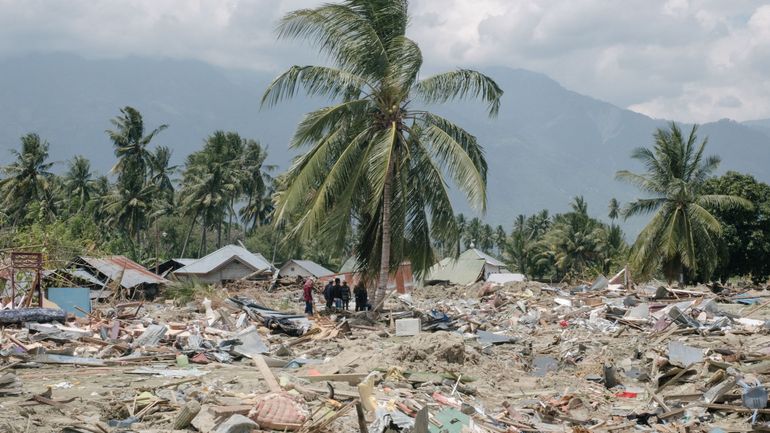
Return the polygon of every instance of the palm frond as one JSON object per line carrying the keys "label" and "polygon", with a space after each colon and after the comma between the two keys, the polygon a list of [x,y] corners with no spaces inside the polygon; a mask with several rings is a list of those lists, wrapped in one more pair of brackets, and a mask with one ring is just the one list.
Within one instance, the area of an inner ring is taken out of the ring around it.
{"label": "palm frond", "polygon": [[457,185],[466,195],[471,205],[482,211],[486,210],[486,181],[487,165],[483,154],[483,150],[478,144],[475,137],[448,121],[435,115],[428,115],[424,129],[425,142],[430,150],[429,153],[448,169],[447,173],[454,178]]}
{"label": "palm frond", "polygon": [[322,66],[294,66],[273,80],[264,93],[261,101],[262,105],[274,106],[281,101],[292,98],[300,86],[311,96],[323,96],[331,98],[339,98],[352,90],[359,91],[369,84],[364,79],[352,73],[340,69]]}
{"label": "palm frond", "polygon": [[479,98],[488,104],[490,116],[497,116],[503,91],[494,80],[479,72],[466,69],[458,69],[458,70],[432,76],[418,82],[415,86],[415,90],[425,103],[444,103],[450,100],[472,97]]}
{"label": "palm frond", "polygon": [[747,210],[751,210],[755,207],[752,202],[746,199],[732,195],[722,195],[710,194],[708,195],[700,195],[696,201],[697,204],[703,206],[716,208],[722,210],[740,209]]}

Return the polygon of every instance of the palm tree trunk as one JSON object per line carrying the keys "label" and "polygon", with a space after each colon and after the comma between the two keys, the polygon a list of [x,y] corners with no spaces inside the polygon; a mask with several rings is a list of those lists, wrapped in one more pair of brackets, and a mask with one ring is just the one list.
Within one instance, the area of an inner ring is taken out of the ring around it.
{"label": "palm tree trunk", "polygon": [[221,248],[222,244],[221,245],[222,233],[222,226],[223,220],[221,217],[217,225],[217,248]]}
{"label": "palm tree trunk", "polygon": [[207,244],[206,240],[207,236],[207,227],[205,219],[205,217],[202,223],[202,233],[201,242],[199,250],[199,257],[200,257],[204,256],[206,251],[207,251]]}
{"label": "palm tree trunk", "polygon": [[226,238],[229,245],[232,242],[231,233],[233,217],[233,203],[234,199],[235,198],[231,197],[228,210],[229,215],[228,219],[228,223],[226,233]]}
{"label": "palm tree trunk", "polygon": [[391,236],[390,227],[391,195],[393,162],[391,158],[386,175],[383,191],[382,233],[382,239],[381,262],[379,279],[375,297],[375,307],[376,311],[381,311],[384,305],[385,297],[387,293],[387,288],[389,276],[390,262]]}
{"label": "palm tree trunk", "polygon": [[186,235],[181,253],[181,257],[185,257],[185,252],[192,232],[194,228],[195,223],[198,217],[199,213],[196,212],[189,229]]}

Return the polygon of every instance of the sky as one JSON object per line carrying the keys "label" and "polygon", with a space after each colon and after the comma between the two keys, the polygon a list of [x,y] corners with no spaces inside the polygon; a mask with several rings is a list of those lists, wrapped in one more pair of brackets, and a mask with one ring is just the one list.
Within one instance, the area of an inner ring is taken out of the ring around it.
{"label": "sky", "polygon": [[[407,34],[423,48],[425,74],[461,66],[476,68],[503,66],[527,69],[547,74],[571,90],[655,117],[701,123],[727,118],[742,121],[770,117],[770,1],[737,0],[411,0],[412,20]],[[90,58],[140,56],[198,60],[227,68],[254,69],[278,72],[290,65],[318,62],[310,48],[294,41],[275,41],[275,22],[288,11],[322,3],[316,0],[0,0],[0,56],[22,55],[39,52],[67,52]]]}

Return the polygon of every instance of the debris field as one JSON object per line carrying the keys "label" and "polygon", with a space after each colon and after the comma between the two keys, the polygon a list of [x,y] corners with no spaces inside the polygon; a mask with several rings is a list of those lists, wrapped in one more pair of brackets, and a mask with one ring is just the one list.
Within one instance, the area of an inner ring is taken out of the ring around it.
{"label": "debris field", "polygon": [[60,311],[36,308],[1,311],[0,432],[205,432],[226,433],[266,431],[459,433],[464,432],[738,432],[770,430],[767,386],[770,375],[770,291],[701,286],[678,290],[658,284],[626,288],[605,282],[574,287],[527,282],[479,283],[466,286],[428,286],[387,300],[385,312],[322,311],[311,317],[302,316],[301,285],[283,283],[270,292],[257,283],[242,282],[181,306],[170,300],[101,304],[85,317],[65,317]]}

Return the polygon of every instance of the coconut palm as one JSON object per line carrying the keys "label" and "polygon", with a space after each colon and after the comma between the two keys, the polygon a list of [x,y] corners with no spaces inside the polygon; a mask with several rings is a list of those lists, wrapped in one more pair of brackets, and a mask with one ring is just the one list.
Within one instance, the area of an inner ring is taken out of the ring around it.
{"label": "coconut palm", "polygon": [[158,133],[166,129],[168,125],[162,125],[145,135],[145,129],[142,114],[133,107],[127,106],[120,109],[121,115],[110,120],[116,129],[106,131],[112,141],[115,148],[115,154],[118,160],[112,171],[118,174],[120,183],[131,183],[131,188],[142,188],[146,179],[147,169],[150,164],[151,154],[148,148],[149,144]]}
{"label": "coconut palm", "polygon": [[267,222],[273,209],[272,203],[273,181],[269,173],[276,168],[272,165],[266,165],[267,150],[254,140],[245,140],[242,166],[244,170],[241,182],[241,189],[245,197],[246,203],[239,213],[246,227],[251,230]]}
{"label": "coconut palm", "polygon": [[455,243],[456,245],[456,255],[460,255],[461,243],[463,239],[466,235],[467,225],[467,221],[465,215],[461,213],[456,216],[455,221],[457,231],[459,235]]}
{"label": "coconut palm", "polygon": [[576,276],[584,276],[588,269],[601,263],[607,233],[602,224],[587,215],[587,204],[582,196],[575,198],[571,206],[574,211],[556,216],[552,226],[543,239],[554,256],[556,269],[560,275],[569,279]]}
{"label": "coconut palm", "polygon": [[279,38],[304,38],[332,60],[333,66],[294,66],[274,80],[265,93],[263,103],[271,106],[294,95],[301,86],[308,95],[334,98],[337,104],[309,113],[300,123],[291,142],[293,148],[311,147],[289,168],[287,188],[277,194],[276,221],[280,222],[300,209],[305,209],[294,233],[307,238],[322,236],[334,241],[335,248],[341,249],[355,214],[363,235],[357,247],[360,262],[369,273],[379,268],[376,304],[383,300],[391,267],[408,256],[418,275],[434,263],[430,237],[456,239],[457,231],[444,175],[448,173],[476,208],[484,211],[486,204],[486,163],[482,149],[474,136],[448,120],[421,108],[418,104],[442,103],[456,98],[479,97],[488,104],[490,116],[497,113],[502,92],[493,80],[476,71],[459,70],[419,79],[422,56],[418,45],[406,36],[408,13],[406,0],[345,0],[339,3],[294,11],[283,17],[278,28]]}
{"label": "coconut palm", "polygon": [[80,212],[85,209],[91,199],[94,189],[94,181],[89,160],[81,155],[77,155],[70,161],[68,170],[64,177],[64,184],[67,191],[67,197],[70,199],[68,208],[72,212]]}
{"label": "coconut palm", "polygon": [[[217,228],[217,245],[221,246],[221,232],[222,224],[226,216],[234,214],[234,203],[240,194],[243,171],[241,156],[243,152],[242,140],[237,133],[217,131],[207,138],[203,149],[188,156],[183,175],[181,204],[185,214],[192,217],[191,232],[199,217],[201,222],[201,241],[199,253],[204,255],[207,251],[207,234],[209,228]],[[184,251],[187,243],[185,240]]]}
{"label": "coconut palm", "polygon": [[612,198],[609,203],[608,208],[608,216],[614,225],[614,221],[619,217],[620,213],[620,205],[617,199],[616,198]]}
{"label": "coconut palm", "polygon": [[498,225],[495,230],[494,239],[495,247],[496,245],[498,255],[501,255],[505,251],[508,241],[508,237],[506,232],[502,225]]}
{"label": "coconut palm", "polygon": [[155,186],[156,191],[159,195],[159,199],[172,204],[174,197],[174,186],[171,178],[179,167],[170,165],[170,161],[172,153],[171,149],[166,146],[158,146],[155,151],[148,154],[149,177],[150,175],[149,183]]}
{"label": "coconut palm", "polygon": [[147,185],[141,188],[127,188],[118,182],[104,199],[104,211],[108,216],[108,224],[121,229],[130,241],[134,258],[138,258],[140,253],[142,232],[147,226],[148,218],[152,209],[152,203],[156,193],[155,186]]}
{"label": "coconut palm", "polygon": [[632,157],[640,161],[646,169],[646,173],[638,174],[627,171],[619,171],[615,176],[620,180],[633,184],[649,196],[629,203],[623,210],[624,217],[652,214],[652,218],[639,235],[631,250],[631,263],[637,274],[648,277],[661,266],[668,281],[680,280],[685,269],[692,275],[708,276],[715,264],[717,253],[715,241],[721,230],[721,224],[705,207],[729,208],[753,206],[747,200],[731,195],[706,195],[701,192],[704,183],[718,167],[720,160],[717,156],[704,156],[707,138],[698,144],[695,125],[686,137],[676,124],[672,123],[668,129],[659,129],[654,133],[655,145],[651,148],[638,148],[632,152]]}
{"label": "coconut palm", "polygon": [[27,217],[27,211],[30,204],[37,203],[42,211],[50,216],[55,212],[53,194],[53,175],[50,170],[54,163],[48,161],[48,154],[49,145],[47,141],[41,139],[38,134],[30,133],[21,138],[21,151],[13,150],[11,151],[16,160],[0,169],[5,176],[0,182],[0,192],[6,215],[12,224],[17,224]]}

